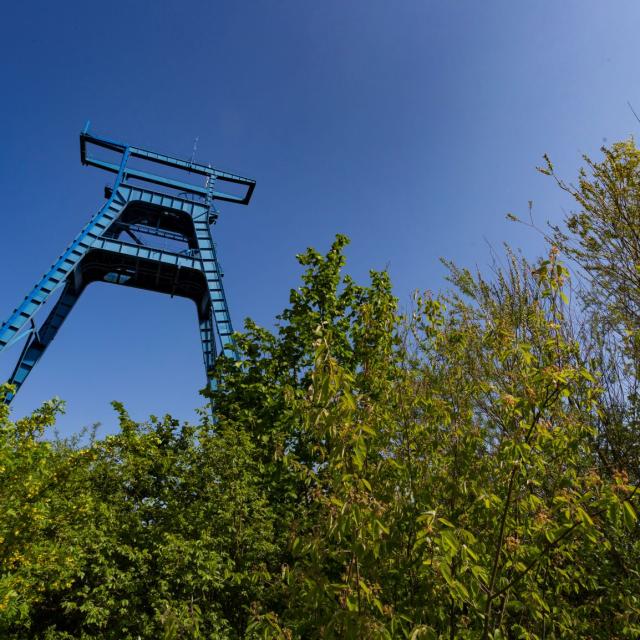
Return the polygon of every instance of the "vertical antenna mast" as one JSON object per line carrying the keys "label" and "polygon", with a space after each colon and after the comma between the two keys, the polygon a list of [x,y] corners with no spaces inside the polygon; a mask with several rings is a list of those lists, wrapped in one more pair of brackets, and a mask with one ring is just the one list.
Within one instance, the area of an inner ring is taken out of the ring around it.
{"label": "vertical antenna mast", "polygon": [[191,159],[191,164],[195,163],[195,158],[197,150],[197,145],[199,140],[199,136],[195,136],[193,147]]}

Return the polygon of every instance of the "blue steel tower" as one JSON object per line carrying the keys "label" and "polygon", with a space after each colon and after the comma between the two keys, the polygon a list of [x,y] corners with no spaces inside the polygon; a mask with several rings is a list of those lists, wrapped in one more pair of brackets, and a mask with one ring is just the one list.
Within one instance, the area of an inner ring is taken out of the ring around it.
{"label": "blue steel tower", "polygon": [[[248,205],[255,186],[254,180],[183,160],[91,135],[88,123],[80,135],[81,163],[116,174],[114,184],[105,188],[105,202],[0,328],[0,352],[21,339],[25,342],[9,382],[18,390],[55,336],[87,285],[99,281],[145,289],[188,298],[196,303],[205,368],[209,381],[218,351],[235,358],[232,325],[211,230],[218,217],[215,201]],[[46,319],[37,327],[34,317],[40,308],[61,289]],[[199,177],[204,184],[187,183],[185,174]],[[109,159],[99,159],[89,153],[97,148]],[[220,182],[232,187],[230,192],[218,190]],[[149,170],[161,170],[172,175],[168,178]]]}

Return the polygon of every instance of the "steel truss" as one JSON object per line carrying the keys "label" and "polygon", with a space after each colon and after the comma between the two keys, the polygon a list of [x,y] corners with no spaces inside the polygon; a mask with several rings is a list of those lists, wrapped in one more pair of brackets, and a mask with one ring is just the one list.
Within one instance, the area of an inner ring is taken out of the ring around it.
{"label": "steel truss", "polygon": [[[0,328],[0,352],[23,338],[25,342],[9,381],[18,390],[42,356],[85,289],[92,282],[101,281],[189,298],[196,303],[205,368],[209,382],[219,349],[227,356],[236,358],[232,324],[210,225],[218,219],[215,200],[245,205],[249,204],[255,185],[255,180],[91,135],[88,123],[80,135],[81,162],[116,174],[114,184],[105,189],[106,201]],[[134,168],[130,164],[133,158],[201,177],[206,184],[198,185]],[[43,323],[37,328],[34,317],[59,288],[61,293]],[[103,160],[89,154],[89,149],[94,147],[119,154],[119,162]],[[175,244],[169,250],[144,244],[150,235]],[[240,195],[217,190],[220,182],[238,185]],[[4,401],[12,402],[13,394]],[[162,189],[149,188],[150,184]]]}

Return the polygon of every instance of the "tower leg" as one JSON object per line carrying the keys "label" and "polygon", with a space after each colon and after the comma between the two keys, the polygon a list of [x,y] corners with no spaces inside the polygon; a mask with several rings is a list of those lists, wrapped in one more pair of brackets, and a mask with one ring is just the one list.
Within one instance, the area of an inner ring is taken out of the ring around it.
{"label": "tower leg", "polygon": [[96,240],[112,222],[125,204],[125,198],[115,189],[110,198],[75,239],[14,311],[7,321],[0,326],[0,352],[12,342],[23,327],[35,314],[60,284],[64,282]]}
{"label": "tower leg", "polygon": [[206,318],[200,322],[200,332],[205,370],[209,379],[211,379],[213,369],[217,354],[213,325],[213,320],[210,313]]}
{"label": "tower leg", "polygon": [[[77,290],[73,282],[67,282],[59,299],[49,314],[39,331],[34,331],[27,340],[9,382],[15,387],[15,392],[17,392],[48,346],[54,338],[62,324],[72,309],[79,297],[81,290]],[[10,403],[16,393],[5,397],[5,403]]]}
{"label": "tower leg", "polygon": [[221,345],[224,354],[235,359],[236,355],[233,340],[233,329],[222,281],[222,276],[207,216],[202,216],[193,220],[194,224],[198,246],[202,262],[202,266],[207,282],[211,307],[211,314]]}

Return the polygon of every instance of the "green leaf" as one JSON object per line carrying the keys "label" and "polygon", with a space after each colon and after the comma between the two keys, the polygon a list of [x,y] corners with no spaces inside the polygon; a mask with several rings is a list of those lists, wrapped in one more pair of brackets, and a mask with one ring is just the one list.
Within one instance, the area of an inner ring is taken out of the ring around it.
{"label": "green leaf", "polygon": [[624,501],[622,504],[622,509],[625,525],[630,529],[634,528],[634,526],[637,520],[637,515],[633,507],[629,501]]}

